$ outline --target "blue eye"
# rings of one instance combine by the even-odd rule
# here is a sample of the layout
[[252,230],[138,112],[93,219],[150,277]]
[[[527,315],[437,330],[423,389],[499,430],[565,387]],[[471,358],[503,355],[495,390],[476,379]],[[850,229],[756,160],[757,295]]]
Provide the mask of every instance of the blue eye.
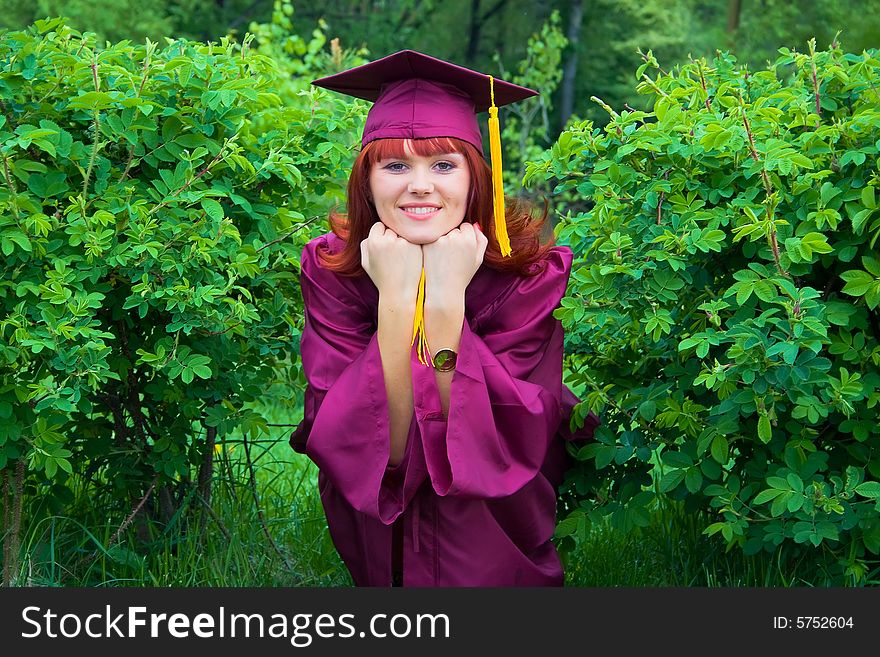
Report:
[[445,172],[452,171],[457,167],[453,163],[446,161],[440,161],[435,164],[435,167],[439,169],[440,171]]
[[405,169],[406,165],[400,162],[393,162],[384,166],[383,168],[389,171],[394,172],[400,172]]

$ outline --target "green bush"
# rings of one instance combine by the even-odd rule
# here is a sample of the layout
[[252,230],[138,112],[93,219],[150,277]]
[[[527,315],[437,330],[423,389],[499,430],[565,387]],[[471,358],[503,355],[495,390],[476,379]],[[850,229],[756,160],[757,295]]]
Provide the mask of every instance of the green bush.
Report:
[[876,248],[880,229],[878,150],[880,146],[880,64],[876,52],[846,54],[836,47],[817,53],[812,42],[808,54],[786,51],[766,70],[749,73],[725,53],[665,73],[649,52],[637,74],[638,90],[652,100],[653,112],[615,111],[596,98],[611,115],[602,131],[585,122],[574,124],[527,170],[526,183],[554,184],[558,194],[575,192],[583,201],[563,209],[558,239],[572,245],[576,255],[571,284],[558,315],[566,327],[571,383],[585,400],[573,420],[577,424],[590,408],[604,415],[595,441],[572,451],[578,462],[566,481],[566,511],[557,532],[569,544],[584,544],[590,524],[608,515],[616,528],[645,526],[649,507],[659,495],[685,501],[688,508],[709,510],[716,519],[705,531],[750,554],[780,549],[832,560],[831,582],[861,583],[880,552],[880,317],[880,257]]
[[20,525],[60,511],[76,491],[107,507],[107,516],[121,523],[139,500],[151,499],[139,516],[175,520],[187,503],[209,497],[214,446],[235,431],[256,437],[267,421],[246,405],[265,398],[273,382],[289,383],[300,375],[296,350],[301,314],[298,280],[299,250],[316,231],[345,181],[363,107],[302,90],[306,80],[334,63],[319,54],[321,39],[275,60],[273,41],[285,28],[277,11],[276,22],[238,44],[226,39],[219,45],[167,40],[167,45],[119,43],[98,47],[94,35],[77,33],[59,20],[42,21],[27,30],[0,34],[0,155],[3,175],[0,187],[0,465],[4,494],[5,580],[12,579]]

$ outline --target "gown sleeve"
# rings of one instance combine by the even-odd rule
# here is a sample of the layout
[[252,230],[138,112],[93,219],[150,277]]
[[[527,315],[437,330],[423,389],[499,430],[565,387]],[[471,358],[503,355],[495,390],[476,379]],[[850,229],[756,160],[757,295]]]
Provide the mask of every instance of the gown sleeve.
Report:
[[295,450],[305,453],[317,464],[322,473],[353,508],[390,525],[407,505],[426,476],[412,450],[421,443],[415,438],[416,422],[412,422],[403,461],[397,467],[388,467],[390,451],[390,425],[386,392],[373,310],[365,304],[351,281],[323,268],[318,261],[317,249],[325,243],[323,237],[306,244],[301,257],[301,287],[305,310],[305,324],[301,339],[302,364],[307,383],[305,394],[303,420],[291,437],[291,444]]
[[325,477],[353,508],[389,525],[402,513],[426,478],[438,495],[486,499],[510,496],[537,476],[569,410],[562,382],[563,336],[560,322],[552,316],[567,287],[572,257],[570,249],[554,246],[536,266],[535,276],[515,277],[495,298],[478,300],[481,310],[463,324],[456,369],[452,379],[448,417],[443,414],[434,371],[412,359],[414,411],[404,456],[399,465],[389,467],[390,422],[374,314],[348,280],[319,266],[314,241],[305,247],[301,261],[301,283],[305,309],[305,324],[301,341],[302,363],[307,382],[303,421],[290,439],[294,448],[309,455]]
[[563,334],[560,322],[552,316],[566,290],[572,259],[571,251],[564,247],[553,247],[535,267],[539,270],[535,276],[518,277],[508,289],[469,322],[463,324],[456,369],[452,379],[448,417],[443,418],[433,373],[421,370],[414,378],[414,390],[426,465],[434,490],[440,495],[480,498],[499,498],[513,494],[537,476],[569,406],[564,407],[562,378]]

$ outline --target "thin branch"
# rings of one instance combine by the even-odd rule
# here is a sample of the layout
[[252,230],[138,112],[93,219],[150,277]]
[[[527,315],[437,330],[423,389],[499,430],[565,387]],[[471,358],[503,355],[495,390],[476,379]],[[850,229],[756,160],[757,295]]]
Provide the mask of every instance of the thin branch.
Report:
[[222,330],[212,331],[203,332],[204,335],[213,336],[222,335],[242,324],[242,321],[238,321],[233,324]]
[[10,555],[11,541],[11,513],[10,502],[9,471],[5,467],[1,472],[3,483],[3,570],[2,585],[7,588],[11,583],[11,559]]
[[17,205],[17,191],[9,169],[8,158],[3,154],[4,173],[6,182],[11,195],[11,201],[10,206],[17,223],[20,221],[20,217]]
[[481,23],[484,23],[489,19],[501,10],[507,4],[508,0],[499,0],[494,6],[485,12],[482,16],[480,20]]
[[811,38],[808,43],[810,52],[810,57],[812,81],[814,92],[816,112],[817,115],[816,128],[820,127],[821,121],[821,107],[819,87],[817,76],[817,69],[815,59],[815,38]]
[[[754,161],[760,162],[760,160],[755,144],[750,125],[747,116],[744,105],[742,105],[742,118],[744,127],[746,131],[750,147],[750,154]],[[765,188],[765,192],[769,195],[773,190],[765,168],[762,165],[761,174],[763,183]]]
[[147,216],[151,216],[170,203],[181,193],[190,187],[195,182],[205,175],[208,171],[220,158],[224,150],[222,147],[217,155],[201,170],[190,180],[185,183],[175,191],[159,205],[150,210]]
[[[202,461],[198,470],[198,483],[197,494],[201,499],[205,507],[210,508],[212,490],[214,454],[216,441],[217,427],[206,426],[206,439]],[[200,537],[203,533],[207,524],[204,512],[199,519],[199,529]]]
[[[148,78],[149,68],[151,61],[151,55],[155,49],[155,45],[148,41],[143,68],[143,74],[141,82],[135,97],[140,97]],[[123,172],[120,178],[120,182],[124,181],[128,176],[133,160],[135,147],[133,144],[129,150],[127,161]]]
[[260,523],[263,532],[270,544],[285,564],[289,571],[293,571],[292,566],[286,556],[280,549],[269,532],[265,517],[260,502],[259,495],[257,490],[254,466],[250,454],[249,441],[245,432],[242,435],[245,454],[249,472],[249,483]]
[[712,110],[708,92],[703,71],[702,66],[702,60],[698,60],[697,64],[701,85],[703,90],[706,94],[705,105],[708,111]]
[[[656,224],[661,226],[662,218],[662,207],[665,197],[665,191],[661,191],[658,202],[657,211],[657,215]],[[669,170],[664,172],[664,180],[668,180],[669,174]]]
[[145,494],[134,508],[128,517],[123,522],[108,542],[107,546],[108,550],[119,538],[124,531],[130,526],[137,514],[141,509],[149,498],[157,482],[159,476],[157,473]]
[[196,490],[196,495],[202,503],[204,509],[215,523],[227,542],[231,541],[231,534],[225,526],[222,521],[213,509],[210,503],[204,499],[200,493]]
[[[639,48],[638,52],[640,55],[642,60],[646,63],[651,63],[646,53],[642,52]],[[657,68],[661,74],[665,76],[669,73],[665,70],[658,64]]]
[[[19,567],[21,514],[23,503],[23,486],[25,470],[25,462],[23,458],[16,461],[14,471],[4,469],[3,493],[4,497],[4,526],[3,547],[4,555],[3,578],[3,585],[7,587],[12,585]],[[12,489],[10,496],[10,480],[13,476]]]
[[[87,193],[90,180],[100,147],[100,110],[95,108],[94,115],[93,128],[94,138],[92,152],[90,158],[88,168],[84,180],[82,196],[83,198],[83,203],[87,203]],[[95,55],[91,67],[93,75],[93,80],[96,93],[100,88],[98,73],[97,55]]]
[[268,247],[284,240],[295,233],[312,224],[320,218],[316,216],[297,226],[281,236],[267,243],[256,249],[256,254]]

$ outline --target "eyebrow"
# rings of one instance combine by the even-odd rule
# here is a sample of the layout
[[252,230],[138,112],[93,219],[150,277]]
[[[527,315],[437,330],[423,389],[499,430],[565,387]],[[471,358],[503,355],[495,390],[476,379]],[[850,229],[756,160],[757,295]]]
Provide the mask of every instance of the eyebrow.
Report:
[[391,156],[384,158],[378,161],[395,160],[402,160],[409,161],[417,157],[434,158],[447,158],[464,159],[464,155],[459,152],[450,152],[446,153],[441,153],[425,156],[419,156],[405,153],[397,156]]

